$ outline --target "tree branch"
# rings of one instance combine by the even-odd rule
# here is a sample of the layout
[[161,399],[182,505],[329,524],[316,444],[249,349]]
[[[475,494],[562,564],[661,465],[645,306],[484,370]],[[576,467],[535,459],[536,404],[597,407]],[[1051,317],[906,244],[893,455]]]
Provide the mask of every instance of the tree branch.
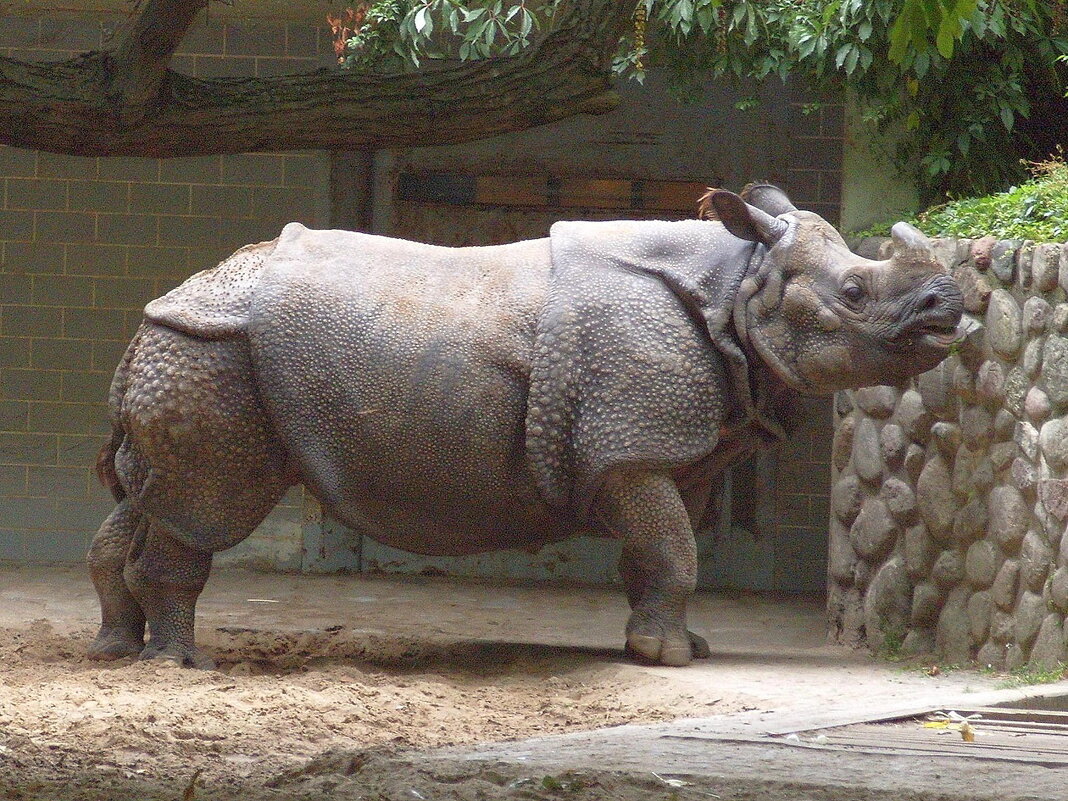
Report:
[[113,81],[110,94],[124,122],[129,124],[146,115],[158,100],[171,58],[198,13],[208,5],[208,0],[149,0],[129,34],[121,44],[113,59]]
[[152,0],[143,15],[156,17],[181,6],[185,15],[173,24],[142,18],[118,52],[90,53],[62,63],[33,63],[0,57],[0,143],[78,155],[127,155],[160,157],[315,148],[356,149],[457,143],[523,129],[582,113],[604,113],[618,102],[610,84],[611,61],[618,41],[630,19],[633,4],[616,0],[576,0],[550,33],[515,57],[463,63],[417,73],[386,76],[341,73],[329,70],[269,78],[194,79],[166,69],[164,64],[204,0]]

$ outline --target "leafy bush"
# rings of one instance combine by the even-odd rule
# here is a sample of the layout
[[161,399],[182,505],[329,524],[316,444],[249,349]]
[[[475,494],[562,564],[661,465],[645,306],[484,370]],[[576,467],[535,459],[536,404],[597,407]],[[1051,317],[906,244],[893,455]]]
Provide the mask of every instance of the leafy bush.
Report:
[[1002,239],[1023,239],[1035,241],[1068,241],[1068,166],[1061,155],[1051,160],[1030,165],[1031,179],[1004,192],[975,198],[966,198],[931,208],[921,214],[914,223],[928,235],[967,238],[974,238],[989,235]]

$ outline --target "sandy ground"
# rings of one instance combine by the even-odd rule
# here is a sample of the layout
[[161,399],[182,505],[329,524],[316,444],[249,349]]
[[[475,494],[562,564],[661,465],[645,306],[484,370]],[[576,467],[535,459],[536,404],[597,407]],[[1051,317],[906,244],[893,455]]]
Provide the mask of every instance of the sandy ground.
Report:
[[[762,798],[754,783],[673,778],[672,760],[665,755],[662,770],[616,770],[608,763],[524,768],[523,757],[431,752],[442,746],[469,746],[692,717],[727,732],[784,714],[818,715],[848,699],[855,705],[919,703],[942,692],[990,688],[993,679],[960,670],[933,677],[826,644],[820,602],[700,595],[692,605],[691,626],[712,643],[713,658],[683,669],[634,665],[620,651],[626,601],[609,589],[556,586],[499,586],[434,579],[265,575],[230,571],[214,575],[200,605],[198,639],[220,664],[218,671],[192,671],[159,662],[94,663],[83,656],[96,624],[96,598],[81,568],[0,568],[0,798],[23,799],[344,799],[609,798],[617,799]],[[863,798],[896,798],[873,791]]]

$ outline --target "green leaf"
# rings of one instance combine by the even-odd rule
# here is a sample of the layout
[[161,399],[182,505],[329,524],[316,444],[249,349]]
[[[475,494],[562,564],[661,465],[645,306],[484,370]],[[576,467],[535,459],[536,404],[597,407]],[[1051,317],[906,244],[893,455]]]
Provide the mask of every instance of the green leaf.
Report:
[[849,51],[845,59],[844,65],[846,74],[850,75],[855,71],[860,53],[859,48],[855,45],[850,45]]
[[952,57],[954,48],[955,38],[949,27],[943,24],[939,29],[936,41],[937,49],[940,55],[947,59]]
[[851,44],[845,44],[840,47],[836,53],[835,58],[835,63],[837,67],[841,68],[843,65],[853,45]]
[[1010,107],[1003,105],[1000,109],[999,115],[1003,124],[1007,130],[1011,131],[1013,127],[1015,115]]
[[415,14],[413,23],[415,32],[420,35],[428,37],[432,34],[433,28],[433,21],[430,15],[428,6],[422,6]]

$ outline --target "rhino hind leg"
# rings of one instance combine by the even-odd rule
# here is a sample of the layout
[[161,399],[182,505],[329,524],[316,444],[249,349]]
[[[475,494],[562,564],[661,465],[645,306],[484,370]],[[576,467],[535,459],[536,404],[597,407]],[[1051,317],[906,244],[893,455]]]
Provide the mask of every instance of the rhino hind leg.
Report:
[[130,501],[123,499],[101,526],[93,540],[87,558],[90,574],[100,601],[102,622],[99,632],[88,650],[89,658],[99,660],[112,660],[139,654],[143,650],[146,619],[143,609],[128,587],[123,575],[128,553],[139,526],[147,525],[147,520],[131,508]]
[[688,513],[674,481],[666,473],[653,471],[620,471],[609,477],[599,495],[597,510],[602,519],[623,542],[622,573],[631,607],[631,614],[626,627],[626,649],[639,659],[666,665],[686,665],[708,645],[686,630],[686,605],[696,586],[697,563],[696,546]]
[[183,666],[204,669],[214,669],[214,661],[194,644],[194,623],[196,602],[209,576],[212,558],[210,553],[194,549],[166,533],[165,527],[155,520],[138,527],[126,561],[123,577],[128,588],[145,614],[150,637],[140,654],[141,659],[163,658],[172,660]]
[[[132,648],[137,608],[143,613],[142,630],[146,621],[150,640],[138,650],[142,659],[162,657],[193,667],[211,667],[212,661],[193,644],[193,620],[196,602],[210,571],[212,554],[244,541],[296,480],[285,450],[274,433],[256,388],[247,343],[242,339],[204,340],[152,324],[143,325],[124,370],[117,375],[112,400],[112,417],[121,430],[105,459],[124,497],[94,543],[95,580],[100,594],[105,637],[117,637]],[[112,635],[117,620],[129,622],[120,635]],[[98,658],[109,658],[107,641],[100,643]]]

